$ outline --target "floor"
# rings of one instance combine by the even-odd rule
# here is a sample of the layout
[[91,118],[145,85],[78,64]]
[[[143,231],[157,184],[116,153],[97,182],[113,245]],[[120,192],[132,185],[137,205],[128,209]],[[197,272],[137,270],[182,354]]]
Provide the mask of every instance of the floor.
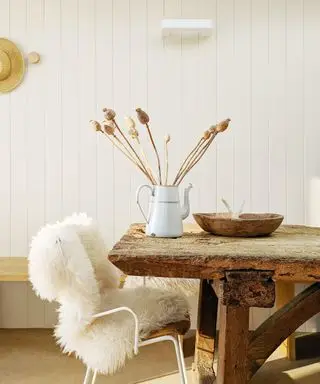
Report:
[[[73,357],[63,356],[55,345],[50,330],[0,330],[0,384],[74,384],[82,383],[84,372],[84,366]],[[176,373],[176,366],[173,348],[167,342],[142,348],[139,356],[130,361],[123,371],[112,377],[99,377],[96,384],[129,384],[134,383],[157,384],[179,384],[179,379]],[[320,359],[291,362],[273,355],[273,360],[268,362],[264,366],[252,380],[250,384],[320,384]],[[190,369],[193,359],[192,355],[186,359],[187,365]],[[189,370],[190,382],[192,383],[191,370]],[[187,344],[187,354],[189,353]]]

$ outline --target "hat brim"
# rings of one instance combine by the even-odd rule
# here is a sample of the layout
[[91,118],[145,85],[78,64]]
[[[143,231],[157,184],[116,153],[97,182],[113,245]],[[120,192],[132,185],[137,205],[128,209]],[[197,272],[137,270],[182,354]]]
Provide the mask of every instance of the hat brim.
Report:
[[4,51],[9,57],[11,62],[11,72],[9,76],[5,79],[0,82],[0,93],[4,93],[9,92],[16,88],[22,81],[25,73],[25,65],[24,58],[21,52],[15,44],[9,40],[4,38],[0,38],[0,49]]

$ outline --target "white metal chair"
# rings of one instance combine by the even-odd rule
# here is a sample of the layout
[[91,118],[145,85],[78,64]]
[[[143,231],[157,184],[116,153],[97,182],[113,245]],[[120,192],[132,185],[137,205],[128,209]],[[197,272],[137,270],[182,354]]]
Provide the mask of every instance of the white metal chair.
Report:
[[187,380],[182,345],[182,338],[190,326],[187,301],[177,294],[149,288],[119,289],[119,271],[106,259],[105,250],[100,234],[90,219],[85,216],[76,215],[58,224],[44,227],[33,240],[29,256],[29,278],[37,294],[42,298],[56,301],[60,304],[59,315],[59,322],[55,330],[55,335],[65,352],[76,354],[87,366],[84,384],[94,384],[98,374],[113,374],[124,365],[126,359],[138,354],[140,347],[163,341],[170,341],[174,345],[180,376],[181,384],[186,384]]

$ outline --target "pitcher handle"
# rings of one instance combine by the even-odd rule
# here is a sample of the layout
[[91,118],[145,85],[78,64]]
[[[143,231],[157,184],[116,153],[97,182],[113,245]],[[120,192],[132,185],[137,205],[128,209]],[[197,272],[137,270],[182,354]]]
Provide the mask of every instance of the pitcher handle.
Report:
[[144,185],[139,186],[136,192],[136,202],[147,224],[149,223],[149,222],[146,215],[145,214],[144,210],[143,210],[141,205],[140,202],[140,194],[143,188],[148,188],[151,192],[151,196],[153,192],[153,188],[149,185],[146,184]]

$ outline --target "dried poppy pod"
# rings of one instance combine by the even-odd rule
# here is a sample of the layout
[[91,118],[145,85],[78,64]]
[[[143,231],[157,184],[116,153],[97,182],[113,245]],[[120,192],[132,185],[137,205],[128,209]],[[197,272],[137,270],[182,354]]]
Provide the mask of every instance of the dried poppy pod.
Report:
[[103,130],[106,134],[110,135],[114,135],[115,129],[115,127],[111,125],[105,124],[103,124]]
[[101,126],[101,125],[98,121],[90,120],[90,122],[95,131],[100,132],[98,131],[102,131]]
[[140,123],[144,125],[149,123],[150,119],[147,113],[140,108],[137,108],[136,110],[138,119],[140,122]]
[[210,130],[206,130],[203,135],[203,139],[206,140],[208,140],[210,137],[212,132]]
[[212,134],[213,133],[216,131],[216,125],[212,125],[213,126],[210,126],[209,130]]
[[108,120],[114,120],[114,119],[116,116],[116,114],[114,110],[105,108],[103,110],[105,118]]
[[134,119],[132,117],[128,116],[126,116],[125,119],[126,124],[129,130],[132,129],[134,129],[136,125]]
[[139,133],[137,129],[135,128],[130,128],[128,132],[132,139],[135,139],[139,137]]
[[164,138],[166,144],[170,142],[171,138],[169,134],[167,134]]
[[229,124],[229,123],[231,120],[232,119],[227,119],[223,121],[219,123],[218,123],[215,130],[220,133],[224,131],[228,128]]

